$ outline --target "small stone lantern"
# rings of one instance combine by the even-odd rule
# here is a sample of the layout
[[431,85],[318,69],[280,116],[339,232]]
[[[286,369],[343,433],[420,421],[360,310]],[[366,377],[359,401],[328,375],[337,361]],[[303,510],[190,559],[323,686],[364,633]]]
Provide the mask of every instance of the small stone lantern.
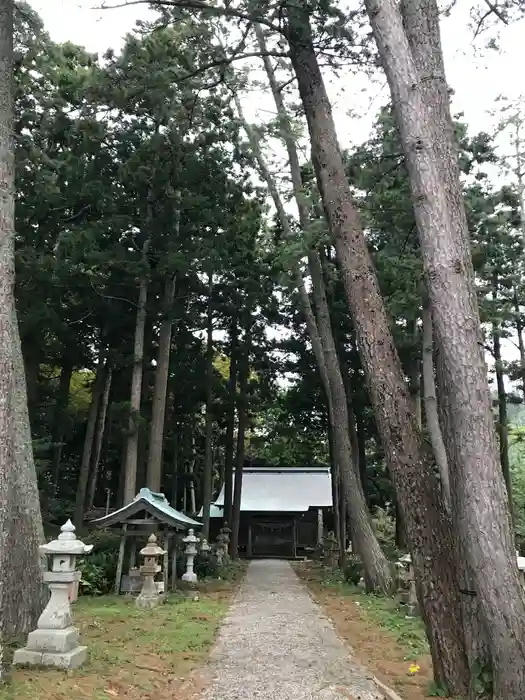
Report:
[[414,617],[418,616],[419,612],[414,573],[411,554],[406,554],[399,560],[406,568],[408,573],[406,580],[408,584],[407,617]]
[[224,563],[229,560],[229,550],[231,530],[229,526],[227,521],[224,521],[224,524],[220,531],[222,538],[224,549]]
[[148,539],[148,544],[139,553],[144,559],[144,563],[140,568],[140,572],[143,577],[143,583],[142,588],[135,602],[136,606],[140,608],[151,608],[155,607],[163,600],[163,596],[159,594],[155,582],[155,577],[161,570],[161,566],[157,560],[167,552],[157,545],[157,537],[152,533]]
[[93,545],[87,545],[76,538],[74,525],[69,519],[61,529],[61,533],[56,540],[39,547],[40,553],[48,556],[51,560],[51,570],[44,573],[43,578],[50,590],[51,596],[37,623],[37,629],[29,633],[26,646],[14,652],[13,664],[20,665],[49,666],[66,669],[80,667],[87,657],[87,647],[78,645],[79,637],[78,630],[73,626],[70,603],[70,588],[78,579],[76,568],[76,558],[92,552]]
[[224,541],[222,533],[219,533],[216,539],[215,547],[215,551],[217,559],[218,566],[221,567],[223,566],[226,556]]
[[197,543],[199,542],[199,538],[195,536],[193,529],[190,529],[187,537],[182,540],[186,545],[185,553],[186,555],[186,571],[182,577],[182,581],[193,582],[191,583],[197,582],[197,576],[194,570],[194,562],[197,551]]
[[203,556],[207,557],[211,551],[211,547],[208,542],[206,538],[203,538],[200,545],[200,551]]

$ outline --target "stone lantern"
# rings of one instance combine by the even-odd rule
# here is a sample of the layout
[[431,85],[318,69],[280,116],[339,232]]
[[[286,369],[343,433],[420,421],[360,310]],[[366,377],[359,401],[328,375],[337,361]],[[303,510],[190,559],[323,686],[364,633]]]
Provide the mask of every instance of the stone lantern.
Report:
[[218,566],[221,567],[223,566],[226,556],[225,546],[224,543],[223,536],[220,532],[217,536],[215,546],[215,551],[217,559]]
[[414,572],[413,567],[412,558],[410,554],[406,554],[399,560],[402,565],[406,567],[407,572],[407,576],[406,580],[408,584],[407,617],[416,617],[419,613]]
[[224,549],[224,562],[227,562],[229,559],[229,550],[231,530],[229,526],[227,521],[224,521],[224,524],[220,531],[222,538]]
[[137,607],[144,608],[151,608],[155,607],[163,600],[163,596],[159,594],[155,582],[155,577],[161,570],[161,566],[157,560],[167,552],[157,545],[157,538],[153,533],[149,536],[147,545],[139,553],[144,559],[144,563],[140,568],[140,572],[143,577],[143,583],[142,588],[135,602]]
[[197,543],[199,542],[199,538],[195,536],[193,529],[190,529],[187,537],[182,540],[186,545],[185,553],[186,555],[186,571],[183,575],[181,580],[193,583],[197,581],[197,576],[194,571],[194,562],[197,551]]
[[200,545],[200,551],[203,556],[207,557],[212,549],[208,542],[206,538],[203,538]]
[[525,557],[520,556],[519,552],[520,551],[516,550],[516,554],[517,564],[519,572],[520,580],[523,586],[525,587]]
[[74,526],[69,519],[61,529],[61,533],[56,540],[39,547],[39,551],[51,559],[51,570],[44,573],[43,578],[48,585],[51,595],[48,603],[37,622],[37,629],[29,633],[26,646],[16,651],[12,663],[19,665],[52,666],[60,668],[76,668],[83,664],[87,655],[87,647],[78,645],[79,639],[78,630],[73,626],[70,603],[70,592],[72,584],[78,581],[78,573],[76,569],[76,558],[92,552],[93,545],[87,545],[76,538]]

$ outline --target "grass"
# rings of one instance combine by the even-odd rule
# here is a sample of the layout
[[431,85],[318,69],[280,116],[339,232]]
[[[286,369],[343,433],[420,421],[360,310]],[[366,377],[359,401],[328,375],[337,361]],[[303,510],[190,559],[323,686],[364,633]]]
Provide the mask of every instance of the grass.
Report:
[[109,700],[113,698],[131,700],[174,700],[184,700],[187,683],[192,671],[203,664],[214,641],[220,623],[227,609],[232,588],[231,583],[219,582],[223,585],[204,585],[197,602],[177,593],[169,597],[166,603],[152,610],[137,609],[130,598],[109,596],[97,597],[81,597],[73,607],[75,624],[80,629],[81,643],[88,646],[88,660],[84,666],[74,671],[64,672],[48,669],[13,669],[11,683],[0,688],[0,700],[70,700],[72,696],[79,700]]
[[380,596],[366,593],[361,588],[346,582],[338,575],[327,576],[319,566],[318,571],[319,581],[322,585],[332,589],[340,596],[351,598],[371,621],[394,636],[397,643],[406,650],[406,660],[413,660],[424,654],[428,653],[429,649],[424,626],[422,620],[418,617],[406,617],[406,610],[397,597]]

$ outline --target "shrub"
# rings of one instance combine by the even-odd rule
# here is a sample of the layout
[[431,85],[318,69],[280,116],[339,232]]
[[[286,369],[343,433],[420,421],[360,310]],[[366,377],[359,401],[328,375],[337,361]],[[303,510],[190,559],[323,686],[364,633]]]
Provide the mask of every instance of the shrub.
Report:
[[78,564],[78,568],[81,573],[79,592],[80,595],[103,595],[109,593],[113,586],[116,574],[118,555],[118,551],[114,550],[103,551],[95,552],[87,558],[79,560]]
[[361,578],[363,574],[363,566],[361,560],[357,556],[352,554],[346,557],[344,566],[343,571],[344,580],[349,583],[353,585],[358,585]]

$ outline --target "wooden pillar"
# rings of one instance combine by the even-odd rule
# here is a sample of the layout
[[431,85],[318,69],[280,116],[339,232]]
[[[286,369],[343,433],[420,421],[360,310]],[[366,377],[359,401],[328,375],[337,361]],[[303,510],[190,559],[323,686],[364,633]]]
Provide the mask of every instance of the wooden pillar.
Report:
[[123,524],[121,537],[119,549],[119,553],[115,581],[115,595],[120,595],[120,587],[122,575],[123,565],[124,559],[126,538],[127,524]]
[[137,543],[136,538],[134,535],[131,540],[130,549],[130,554],[129,569],[136,567],[136,553]]
[[253,555],[252,548],[252,526],[251,519],[248,523],[247,545],[247,559],[251,559]]
[[171,574],[172,578],[171,583],[171,588],[173,592],[176,588],[177,584],[177,538],[175,535],[173,542],[172,562],[171,569]]
[[296,518],[294,518],[293,523],[292,533],[293,547],[293,558],[295,559],[297,556],[297,522]]
[[318,544],[322,544],[324,536],[323,510],[320,508],[318,508],[317,517],[318,531],[317,536],[317,540]]
[[163,556],[163,568],[164,590],[164,594],[166,595],[168,591],[169,567],[169,555],[172,533],[169,531],[167,531],[164,536],[163,546],[165,553]]

